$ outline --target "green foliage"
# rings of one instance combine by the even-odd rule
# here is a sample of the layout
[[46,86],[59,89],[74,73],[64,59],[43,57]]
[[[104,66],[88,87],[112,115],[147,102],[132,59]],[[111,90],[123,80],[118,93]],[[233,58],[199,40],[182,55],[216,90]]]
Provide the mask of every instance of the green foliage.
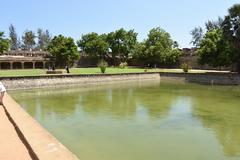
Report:
[[88,55],[92,57],[98,57],[100,59],[106,58],[107,57],[109,45],[108,44],[105,40],[105,36],[103,35],[97,35],[99,34],[92,32],[94,33],[88,33],[90,34],[83,35],[79,41],[77,41],[78,47],[80,47],[82,51],[83,51]]
[[54,37],[49,44],[48,49],[48,50],[55,58],[56,66],[62,67],[68,65],[68,66],[72,66],[74,62],[74,61],[79,59],[79,55],[76,44],[75,44],[73,39],[70,37],[65,37],[61,35]]
[[149,31],[151,32],[148,34],[148,38],[142,43],[138,43],[135,47],[134,54],[134,58],[138,59],[140,62],[144,62],[145,66],[147,64],[152,66],[157,65],[171,65],[176,64],[178,60],[180,55],[181,54],[179,50],[174,48],[175,46],[176,48],[176,42],[174,43],[170,36],[170,34],[160,28],[155,28]]
[[146,47],[145,42],[139,42],[141,43],[137,43],[134,48],[132,53],[133,55],[133,59],[142,65],[146,65],[148,60],[147,61]]
[[128,63],[126,62],[122,62],[119,64],[119,68],[124,69],[128,66]]
[[[217,21],[209,21],[205,23],[206,29],[207,31],[205,35],[199,42],[199,48],[197,51],[199,58],[199,60],[198,58],[200,64],[207,64],[215,67],[224,66],[229,66],[231,65],[236,71],[240,72],[240,4],[235,5],[229,9],[229,13],[228,14],[224,19],[220,18],[219,17]],[[200,29],[195,29],[197,37],[202,37],[197,35],[199,35],[203,32],[198,30]]]
[[228,14],[225,18],[223,24],[223,30],[226,37],[229,40],[237,46],[234,47],[240,48],[239,41],[240,43],[240,4],[237,4],[235,5],[229,9],[229,13]]
[[190,43],[194,45],[195,47],[199,47],[200,44],[202,39],[203,39],[204,33],[202,28],[200,27],[195,27],[190,33],[192,36],[192,41]]
[[174,41],[173,44],[173,48],[177,48],[175,49],[179,48],[179,45],[177,41]]
[[101,72],[101,73],[105,73],[107,66],[108,68],[108,63],[106,61],[102,60],[98,63],[98,67],[100,68]]
[[208,31],[217,29],[221,29],[222,23],[223,23],[223,19],[220,17],[219,16],[217,21],[209,20],[205,23],[206,30]]
[[228,14],[225,18],[222,25],[223,31],[225,37],[230,43],[235,51],[234,52],[231,57],[232,61],[233,61],[233,65],[235,65],[238,72],[240,72],[240,4],[237,4],[235,5],[229,9]]
[[51,40],[51,36],[48,30],[44,31],[43,30],[39,28],[37,32],[38,34],[38,48],[42,50],[47,50],[49,44]]
[[11,24],[9,28],[9,32],[10,42],[10,49],[13,50],[18,50],[20,46],[20,41],[18,41],[17,33],[15,27]]
[[191,66],[186,63],[182,63],[184,64],[181,64],[181,68],[183,69],[183,72],[187,73],[191,68]]
[[35,44],[35,39],[36,37],[34,32],[32,31],[27,31],[29,30],[25,31],[24,35],[22,36],[23,44],[23,48],[29,50],[33,49],[36,43]]
[[9,40],[5,38],[4,37],[4,32],[0,32],[0,54],[4,53],[3,52],[8,50],[9,48]]
[[231,48],[231,47],[228,42],[224,39],[223,34],[221,29],[213,29],[209,31],[208,31],[204,37],[197,52],[199,56],[199,63],[203,65],[204,64],[208,64],[215,67],[222,66],[226,66],[230,65],[231,61],[230,56],[232,55],[233,51]]
[[137,43],[137,33],[132,30],[127,31],[122,28],[122,29],[117,30],[114,32],[109,33],[106,37],[106,41],[108,42],[110,50],[111,50],[111,55],[113,59],[114,63],[117,55],[122,61],[126,61],[131,56],[131,52],[132,54],[134,48]]

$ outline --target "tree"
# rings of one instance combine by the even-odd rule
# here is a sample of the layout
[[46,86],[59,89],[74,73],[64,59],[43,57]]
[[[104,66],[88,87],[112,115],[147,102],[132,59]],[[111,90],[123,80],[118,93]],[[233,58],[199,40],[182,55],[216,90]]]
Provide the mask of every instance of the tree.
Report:
[[133,60],[137,61],[140,65],[147,65],[148,63],[148,58],[149,58],[146,52],[146,48],[145,41],[143,42],[137,43],[134,48],[132,52],[133,58]]
[[206,64],[208,64],[214,67],[227,66],[229,66],[231,63],[231,58],[230,58],[233,52],[233,51],[229,43],[224,39],[223,32],[221,29],[213,29],[209,31],[208,31],[201,42],[200,47],[197,52],[199,57],[199,63],[203,65]]
[[62,67],[67,65],[72,66],[74,62],[74,61],[79,59],[79,54],[77,48],[77,47],[74,41],[71,37],[65,37],[62,35],[58,35],[53,38],[49,44],[48,49],[47,49],[55,58],[55,62],[57,67]]
[[39,28],[37,32],[38,34],[38,48],[42,50],[46,50],[51,40],[51,36],[48,30],[44,31],[43,30]]
[[9,48],[9,40],[5,38],[4,37],[4,32],[0,32],[0,54],[4,53],[5,50],[6,52]]
[[22,36],[23,44],[23,48],[27,50],[32,50],[34,47],[36,43],[35,44],[35,39],[36,37],[33,31],[27,31],[29,30],[25,31],[24,36]]
[[13,50],[18,50],[20,46],[20,41],[19,43],[17,33],[15,27],[11,24],[9,28],[9,32],[10,42],[10,49]]
[[179,45],[177,41],[174,41],[173,44],[174,49],[175,48],[179,48]]
[[134,53],[134,57],[137,57],[140,61],[144,61],[145,65],[147,64],[152,66],[159,65],[167,65],[169,66],[175,64],[178,60],[180,55],[180,51],[176,48],[174,48],[174,44],[176,45],[172,39],[171,38],[169,33],[160,28],[154,28],[149,32],[148,37],[143,43],[140,43],[136,45]]
[[116,57],[118,56],[121,60],[122,61],[127,61],[134,48],[137,43],[137,33],[132,30],[127,31],[122,28],[118,30],[117,30],[114,32],[109,33],[106,37],[106,41],[108,42],[111,53],[114,63],[116,63]]
[[88,33],[90,34],[83,35],[79,41],[77,41],[78,47],[80,47],[82,51],[83,51],[91,57],[96,57],[100,59],[105,59],[107,57],[109,46],[107,42],[106,42],[104,38],[106,36],[102,35],[97,35],[99,34],[92,32],[94,33]]
[[220,29],[222,25],[223,21],[224,20],[220,17],[219,16],[217,21],[209,20],[205,23],[205,26],[208,32],[209,31],[215,29]]
[[228,14],[225,18],[222,25],[223,31],[225,37],[231,44],[235,50],[234,54],[232,56],[233,64],[238,72],[240,72],[240,4],[237,4],[235,5],[229,9]]
[[189,33],[192,35],[192,39],[190,43],[194,45],[195,47],[199,47],[200,44],[204,34],[203,29],[200,27],[196,27]]

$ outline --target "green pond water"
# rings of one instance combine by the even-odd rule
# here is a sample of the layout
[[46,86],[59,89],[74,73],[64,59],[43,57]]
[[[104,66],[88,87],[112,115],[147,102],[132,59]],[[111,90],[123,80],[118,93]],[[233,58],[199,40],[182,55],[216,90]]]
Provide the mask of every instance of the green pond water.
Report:
[[240,160],[240,88],[236,86],[205,86],[194,84],[188,84],[166,83],[154,81],[155,82],[130,82],[117,84],[86,86],[76,86],[67,88],[41,89],[14,91],[9,92],[16,101],[31,115],[39,122],[61,142],[82,160]]

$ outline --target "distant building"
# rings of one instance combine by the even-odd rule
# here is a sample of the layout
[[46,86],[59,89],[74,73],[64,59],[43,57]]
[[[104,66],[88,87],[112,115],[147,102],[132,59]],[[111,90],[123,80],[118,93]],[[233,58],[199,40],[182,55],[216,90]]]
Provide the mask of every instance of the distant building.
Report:
[[192,68],[196,69],[200,69],[204,67],[200,65],[199,66],[198,61],[197,50],[196,48],[185,48],[181,49],[182,54],[179,60],[180,64],[180,65],[184,63],[185,63],[189,64]]
[[50,55],[48,52],[40,51],[30,51],[18,50],[16,51],[9,51],[0,56],[0,69],[28,69],[43,68],[47,68],[47,67],[52,65],[53,64],[51,60]]

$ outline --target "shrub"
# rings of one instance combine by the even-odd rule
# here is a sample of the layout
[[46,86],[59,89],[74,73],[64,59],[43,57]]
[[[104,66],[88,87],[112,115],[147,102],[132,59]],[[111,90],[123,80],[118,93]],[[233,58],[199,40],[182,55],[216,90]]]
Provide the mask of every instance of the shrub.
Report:
[[183,72],[187,73],[191,68],[191,66],[189,64],[185,63],[184,62],[181,66],[181,67],[183,70]]
[[128,65],[128,63],[126,62],[122,62],[119,64],[119,68],[123,69],[127,67]]
[[100,68],[101,72],[101,73],[105,73],[106,69],[108,65],[106,61],[102,60],[98,63],[98,67]]

